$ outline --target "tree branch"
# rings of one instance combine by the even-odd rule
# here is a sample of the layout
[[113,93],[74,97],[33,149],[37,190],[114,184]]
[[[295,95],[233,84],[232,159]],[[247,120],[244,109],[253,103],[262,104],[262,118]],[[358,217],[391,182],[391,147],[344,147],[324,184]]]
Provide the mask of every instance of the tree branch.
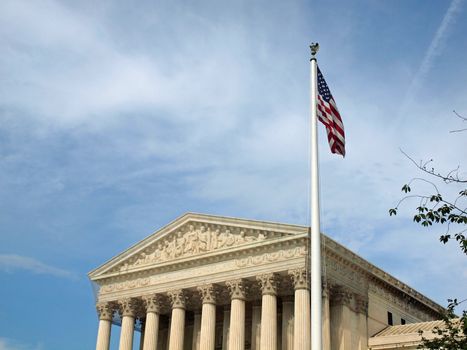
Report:
[[[451,170],[447,175],[442,175],[439,173],[435,173],[434,168],[430,169],[429,171],[426,167],[432,160],[427,161],[424,163],[418,163],[400,148],[400,152],[412,162],[417,168],[430,175],[437,177],[441,179],[446,183],[456,182],[459,183],[467,183],[467,180],[461,179],[459,177],[459,166],[455,169]],[[455,175],[452,174],[454,173]]]

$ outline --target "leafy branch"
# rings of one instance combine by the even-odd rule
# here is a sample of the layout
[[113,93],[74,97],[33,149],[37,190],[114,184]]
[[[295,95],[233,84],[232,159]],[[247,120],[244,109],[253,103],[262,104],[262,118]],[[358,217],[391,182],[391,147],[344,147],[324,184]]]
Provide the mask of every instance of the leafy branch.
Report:
[[422,341],[418,348],[419,349],[429,349],[436,350],[434,349],[452,350],[467,349],[467,311],[463,311],[462,316],[458,318],[454,312],[455,308],[460,304],[466,301],[467,299],[459,302],[455,299],[451,300],[448,300],[448,306],[443,316],[443,326],[437,326],[433,328],[432,332],[435,337],[433,339],[429,339],[423,336],[423,331],[419,331],[419,333],[422,337]]
[[[467,199],[467,189],[461,190],[456,198],[452,201],[447,200],[443,197],[438,188],[433,182],[423,178],[414,178],[402,187],[401,191],[407,195],[400,199],[395,208],[389,209],[389,216],[397,215],[398,210],[402,203],[410,199],[418,198],[419,202],[412,220],[424,227],[429,227],[435,224],[447,224],[446,232],[440,236],[440,241],[445,244],[450,240],[457,241],[462,251],[467,255],[467,229],[465,228],[467,223],[467,208],[458,203],[464,203]],[[433,161],[423,162],[416,162],[402,150],[400,151],[419,169],[432,177],[440,179],[446,184],[455,183],[462,184],[467,183],[467,180],[459,177],[459,167],[443,175],[432,168],[430,169],[426,166]],[[433,194],[429,195],[415,194],[409,194],[412,190],[411,186],[417,182],[423,182],[429,184],[433,189]],[[453,226],[457,227],[452,234],[451,231]]]

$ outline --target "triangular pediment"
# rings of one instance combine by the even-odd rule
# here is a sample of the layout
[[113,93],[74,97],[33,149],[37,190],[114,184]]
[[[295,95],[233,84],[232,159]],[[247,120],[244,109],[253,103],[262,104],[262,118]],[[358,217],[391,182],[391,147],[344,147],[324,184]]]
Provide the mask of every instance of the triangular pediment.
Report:
[[177,219],[106,263],[88,274],[92,281],[114,275],[134,272],[189,259],[195,259],[222,251],[264,244],[287,236],[302,234],[308,229],[301,226],[255,221],[199,214],[188,213]]

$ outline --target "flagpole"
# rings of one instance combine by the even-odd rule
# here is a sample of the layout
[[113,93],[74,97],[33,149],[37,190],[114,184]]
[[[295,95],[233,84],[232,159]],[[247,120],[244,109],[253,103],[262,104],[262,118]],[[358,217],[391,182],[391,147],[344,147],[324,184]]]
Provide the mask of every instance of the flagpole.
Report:
[[311,290],[311,349],[316,350],[322,350],[322,301],[321,260],[320,223],[319,194],[319,179],[317,129],[317,62],[315,56],[319,48],[318,44],[313,43],[310,47],[312,55],[310,62],[311,73],[310,78],[311,87],[310,91],[311,115],[311,206],[310,254]]

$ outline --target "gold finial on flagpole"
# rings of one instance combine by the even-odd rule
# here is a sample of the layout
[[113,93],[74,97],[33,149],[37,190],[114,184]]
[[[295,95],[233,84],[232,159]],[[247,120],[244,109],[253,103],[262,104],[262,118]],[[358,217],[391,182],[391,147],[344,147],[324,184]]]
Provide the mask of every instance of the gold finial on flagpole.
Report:
[[312,58],[310,59],[316,59],[315,56],[319,50],[319,43],[311,43],[310,47]]

